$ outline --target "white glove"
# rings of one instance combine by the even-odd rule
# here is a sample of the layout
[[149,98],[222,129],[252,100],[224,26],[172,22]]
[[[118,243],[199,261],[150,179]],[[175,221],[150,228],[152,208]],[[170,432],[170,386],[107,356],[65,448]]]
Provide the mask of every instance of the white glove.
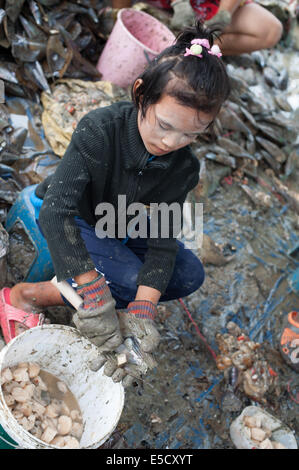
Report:
[[174,13],[170,23],[170,26],[175,29],[183,29],[187,26],[191,26],[194,21],[195,15],[189,0],[176,0],[175,2],[171,3]]
[[219,26],[223,31],[231,22],[232,16],[230,12],[226,10],[221,10],[214,16],[209,20],[205,22],[205,26],[207,26],[210,28],[214,27],[215,25]]

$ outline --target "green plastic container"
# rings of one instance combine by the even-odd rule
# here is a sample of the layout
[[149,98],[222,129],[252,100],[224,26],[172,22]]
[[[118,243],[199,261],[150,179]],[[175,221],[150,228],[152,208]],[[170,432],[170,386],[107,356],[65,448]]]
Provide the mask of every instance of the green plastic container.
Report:
[[14,449],[19,446],[6,432],[0,424],[0,449]]

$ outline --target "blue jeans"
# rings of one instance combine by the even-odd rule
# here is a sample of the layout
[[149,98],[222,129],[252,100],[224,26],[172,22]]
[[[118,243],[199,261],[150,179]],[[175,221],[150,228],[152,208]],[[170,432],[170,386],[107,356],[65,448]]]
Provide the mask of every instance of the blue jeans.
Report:
[[[145,254],[147,250],[147,244],[145,238],[128,239],[125,244],[121,241],[117,239],[107,238],[101,239],[96,236],[94,227],[89,226],[83,219],[76,217],[76,223],[80,230],[81,236],[85,244],[90,256],[94,263],[97,270],[104,275],[111,291],[112,295],[116,301],[116,308],[126,308],[129,302],[134,301],[138,286],[136,284],[138,273],[144,261]],[[204,270],[201,262],[190,249],[185,249],[183,243],[177,241],[179,248],[173,273],[165,293],[161,296],[160,301],[166,301],[176,299],[187,296],[198,289],[204,283]],[[66,280],[72,285],[73,279]]]

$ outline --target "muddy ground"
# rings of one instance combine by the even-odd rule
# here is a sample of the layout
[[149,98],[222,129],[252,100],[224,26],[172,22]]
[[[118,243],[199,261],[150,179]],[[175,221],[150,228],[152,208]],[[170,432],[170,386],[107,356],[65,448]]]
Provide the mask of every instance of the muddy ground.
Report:
[[[255,207],[240,187],[237,180],[223,180],[214,194],[204,206],[204,232],[220,245],[226,257],[234,256],[233,260],[222,266],[205,265],[206,278],[202,288],[183,300],[197,326],[215,352],[218,353],[215,335],[226,331],[225,326],[230,319],[236,322],[251,339],[261,344],[262,356],[278,375],[277,384],[274,391],[265,395],[264,401],[258,402],[250,398],[239,388],[235,393],[237,398],[231,402],[225,402],[224,395],[228,388],[228,382],[223,372],[217,369],[214,359],[200,338],[194,326],[179,301],[160,304],[157,322],[162,338],[157,355],[158,367],[149,373],[142,384],[132,386],[126,393],[125,406],[117,428],[104,447],[119,449],[123,448],[136,449],[142,448],[161,449],[229,449],[234,448],[229,432],[230,424],[246,406],[254,404],[260,406],[281,420],[293,430],[298,439],[299,424],[298,405],[294,400],[298,400],[298,375],[282,360],[278,346],[282,328],[282,320],[289,311],[298,309],[299,298],[290,288],[287,278],[299,263],[287,253],[298,243],[298,215],[285,204],[274,198],[271,209]],[[48,309],[47,315],[53,323],[71,324],[71,309],[62,308]],[[295,186],[299,176],[298,169],[288,180],[288,184]],[[216,163],[210,163],[209,170],[214,172]],[[254,188],[254,181],[249,182]]]
[[[235,398],[229,401],[225,400],[228,384],[226,374],[217,368],[214,359],[179,301],[168,302],[160,305],[157,323],[162,338],[157,355],[158,367],[149,373],[141,384],[136,384],[126,391],[125,404],[121,418],[115,431],[103,447],[118,449],[126,448],[131,449],[147,448],[156,449],[234,449],[229,432],[230,425],[247,405],[259,405],[291,428],[299,445],[298,376],[282,359],[278,347],[284,319],[288,312],[299,309],[299,297],[290,288],[288,277],[299,265],[299,257],[290,256],[289,252],[299,243],[299,216],[283,199],[271,194],[271,208],[255,206],[241,188],[239,183],[244,183],[244,175],[240,178],[222,178],[216,190],[204,205],[204,233],[219,245],[226,261],[233,255],[232,260],[219,266],[205,262],[206,279],[202,287],[194,294],[183,300],[194,321],[212,349],[217,353],[216,333],[225,333],[228,321],[235,321],[245,334],[261,345],[261,354],[277,375],[276,386],[259,401],[249,398],[240,386],[235,389]],[[294,121],[299,116],[294,106],[298,100],[298,67],[295,75],[291,73],[297,67],[294,52],[290,54],[277,53],[277,61],[285,61],[291,75],[288,93],[294,109]],[[24,273],[17,271],[13,256],[24,260],[23,267],[25,273],[32,257],[29,247],[27,252],[12,250],[9,259],[10,271],[9,286],[21,280]],[[71,325],[72,311],[67,307],[49,309],[45,312],[51,323]],[[298,192],[299,170],[297,167],[285,182]],[[214,180],[221,165],[207,160],[208,173]],[[259,191],[263,189],[247,175],[247,185]],[[259,168],[263,177],[263,169]]]
[[[228,390],[228,381],[225,373],[218,370],[211,354],[200,338],[193,324],[179,301],[165,303],[160,306],[158,324],[162,339],[157,356],[159,366],[147,376],[142,386],[134,387],[126,392],[125,408],[116,431],[105,445],[113,448],[233,449],[234,445],[230,438],[229,429],[232,422],[247,405],[259,405],[290,427],[299,443],[298,376],[283,360],[279,351],[279,341],[282,331],[283,320],[288,312],[299,309],[299,297],[290,288],[288,277],[299,265],[299,256],[288,256],[299,240],[299,216],[280,198],[271,193],[271,207],[267,209],[253,204],[238,184],[244,181],[234,178],[222,180],[215,192],[204,205],[203,232],[221,246],[222,252],[227,258],[234,255],[233,261],[220,266],[205,264],[206,279],[202,287],[195,293],[183,300],[193,319],[213,350],[218,353],[215,335],[227,331],[225,325],[231,320],[237,323],[245,334],[261,345],[261,354],[271,368],[277,373],[276,386],[258,402],[247,396],[240,386],[236,388],[234,401],[225,401],[225,394]],[[288,96],[294,110],[293,119],[296,120],[298,97],[298,70],[295,66],[295,55],[284,53],[274,53],[277,63],[283,62],[290,74]],[[298,191],[299,171],[298,167],[285,181],[290,188]],[[208,174],[215,175],[222,165],[207,161]],[[263,189],[248,177],[248,185],[258,191]],[[260,169],[262,178],[265,173]]]
[[[299,298],[291,292],[286,278],[296,265],[286,254],[298,237],[295,213],[278,205],[265,212],[255,209],[235,183],[222,185],[210,201],[210,207],[204,211],[204,230],[217,242],[235,250],[235,259],[224,266],[206,266],[206,281],[199,291],[185,299],[191,315],[210,344],[215,349],[215,333],[223,331],[228,320],[233,320],[239,324],[244,332],[256,341],[261,343],[264,356],[279,376],[279,390],[267,397],[262,406],[289,426],[298,436],[299,426],[298,404],[294,402],[288,390],[288,384],[298,391],[298,375],[289,368],[281,358],[278,348],[282,327],[282,318],[290,311],[298,308]],[[218,371],[212,357],[201,341],[186,313],[178,302],[168,302],[160,315],[159,321],[162,338],[158,356],[159,367],[147,377],[142,389],[129,391],[126,396],[126,404],[119,426],[124,440],[118,444],[127,447],[174,448],[234,448],[229,433],[230,424],[245,406],[258,403],[251,400],[243,393],[235,392],[242,403],[241,410],[232,412],[222,404],[222,399],[227,383],[222,372]]]

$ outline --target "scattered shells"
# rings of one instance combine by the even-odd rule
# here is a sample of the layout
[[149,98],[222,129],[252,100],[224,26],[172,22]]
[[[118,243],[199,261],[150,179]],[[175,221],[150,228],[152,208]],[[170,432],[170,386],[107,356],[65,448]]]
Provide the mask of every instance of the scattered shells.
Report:
[[65,438],[62,436],[59,435],[55,437],[50,443],[52,445],[54,445],[60,447],[64,447],[65,443]]
[[83,431],[83,424],[81,423],[75,422],[73,423],[72,424],[71,435],[77,438],[79,440],[82,435]]
[[48,389],[46,385],[43,380],[42,380],[40,376],[35,376],[32,380],[33,384],[37,386],[42,391],[48,391]]
[[14,380],[18,382],[25,382],[29,381],[29,376],[27,370],[27,368],[18,368],[14,370],[12,375],[13,375]]
[[28,400],[30,397],[31,399],[33,395],[35,390],[35,386],[32,384],[28,384],[24,386],[24,389],[28,396]]
[[38,402],[37,401],[33,401],[32,406],[33,412],[35,412],[40,418],[45,412],[45,407]]
[[30,432],[31,432],[31,434],[35,436],[37,439],[41,439],[41,438],[43,431],[41,427],[42,426],[36,425],[35,425]]
[[45,413],[48,417],[53,418],[55,418],[59,416],[59,412],[60,408],[58,404],[52,403],[46,407],[46,409]]
[[252,428],[257,427],[255,428],[260,428],[261,426],[261,417],[257,415],[258,416],[245,416],[244,418],[244,422],[247,427]]
[[34,427],[34,423],[24,416],[22,418],[18,420],[22,427],[24,427],[25,430],[29,431]]
[[69,416],[63,415],[58,418],[58,428],[59,434],[64,435],[62,436],[69,434],[72,428],[72,420]]
[[40,371],[40,368],[38,364],[33,363],[29,363],[28,370],[29,376],[30,378],[34,378],[37,377]]
[[70,448],[71,449],[79,448],[79,441],[74,437],[70,436],[66,436],[65,439],[65,443],[64,447]]
[[1,384],[3,384],[9,382],[13,380],[13,377],[10,369],[8,368],[7,368],[3,370],[1,376]]
[[260,427],[256,425],[256,417],[252,416],[245,416],[244,418],[244,422],[245,426],[251,428],[256,427]]
[[80,412],[77,410],[75,409],[70,412],[70,416],[73,421],[81,422],[82,418]]
[[267,438],[261,442],[259,447],[262,449],[273,449],[273,445],[269,438]]
[[227,329],[229,334],[237,337],[241,335],[241,328],[235,323],[231,321],[229,321],[226,326]]
[[7,405],[8,406],[10,407],[11,406],[15,403],[15,400],[11,394],[5,394],[4,392],[4,398]]
[[4,384],[2,388],[5,393],[9,393],[10,394],[13,388],[17,386],[19,386],[19,384],[17,382],[13,381],[9,382],[8,382]]
[[14,387],[11,393],[14,399],[18,402],[25,402],[27,401],[29,397],[27,392],[20,387]]
[[49,443],[53,440],[57,433],[57,430],[49,426],[48,426],[43,433],[41,437],[41,441],[42,440],[47,443]]
[[252,439],[253,439],[257,441],[261,442],[265,439],[266,435],[266,434],[262,429],[254,427],[254,428],[251,429],[251,435]]
[[262,417],[259,415],[252,416],[248,416],[244,415],[243,417],[244,429],[246,435],[253,443],[257,448],[262,449],[287,449],[284,445],[279,442],[275,441],[271,441],[272,431],[265,426],[262,422]]
[[62,382],[60,380],[58,383],[57,381],[57,386],[58,390],[62,392],[62,393],[66,393],[68,390],[67,386]]
[[[82,416],[78,408],[73,408],[74,404],[70,407],[70,403],[74,402],[70,391],[65,383],[50,374],[43,372],[38,364],[32,363],[21,363],[16,366],[4,369],[1,373],[1,382],[4,399],[12,414],[19,424],[38,439],[57,447],[74,449],[80,447],[80,441],[83,431]],[[58,400],[62,393],[65,398]],[[48,384],[47,376],[51,377]],[[66,404],[67,398],[71,401]],[[55,397],[55,389],[58,393]],[[42,377],[38,374],[42,373]]]
[[26,402],[16,406],[25,417],[28,417],[32,415],[32,407],[30,403]]
[[225,356],[219,356],[216,361],[217,367],[219,370],[223,370],[232,365],[232,361],[229,357]]
[[238,371],[238,386],[246,395],[256,400],[262,401],[266,393],[277,387],[277,374],[272,369],[264,358],[259,344],[251,340],[234,322],[230,321],[226,325],[228,332],[223,334],[217,333],[215,338],[219,349],[219,353],[216,359],[216,365],[219,370],[225,370],[234,366]]
[[121,353],[117,355],[117,364],[119,367],[124,365],[127,361],[127,358],[125,353]]
[[64,401],[63,403],[62,401],[61,406],[61,414],[68,416],[70,416],[71,412],[69,408]]

